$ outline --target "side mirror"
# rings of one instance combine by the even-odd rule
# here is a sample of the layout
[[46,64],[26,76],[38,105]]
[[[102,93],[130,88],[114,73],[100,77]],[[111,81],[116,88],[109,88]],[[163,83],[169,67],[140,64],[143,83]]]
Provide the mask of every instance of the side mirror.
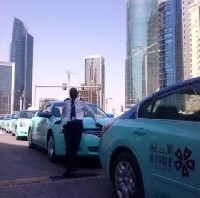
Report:
[[46,118],[50,118],[51,116],[49,112],[41,112],[37,115],[40,117]]
[[114,118],[114,114],[107,114],[107,117],[110,118]]

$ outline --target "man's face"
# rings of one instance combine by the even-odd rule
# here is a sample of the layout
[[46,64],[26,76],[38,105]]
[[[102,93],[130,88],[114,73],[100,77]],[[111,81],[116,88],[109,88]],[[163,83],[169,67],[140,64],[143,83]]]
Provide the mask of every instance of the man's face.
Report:
[[71,99],[76,99],[78,94],[77,90],[75,89],[71,89],[70,91],[70,95]]

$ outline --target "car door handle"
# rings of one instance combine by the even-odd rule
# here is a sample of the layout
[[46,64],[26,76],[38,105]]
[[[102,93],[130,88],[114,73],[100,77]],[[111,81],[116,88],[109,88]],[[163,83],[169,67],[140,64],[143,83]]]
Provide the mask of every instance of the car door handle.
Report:
[[147,132],[142,128],[136,128],[138,129],[133,129],[133,133],[141,136],[142,135],[143,135]]

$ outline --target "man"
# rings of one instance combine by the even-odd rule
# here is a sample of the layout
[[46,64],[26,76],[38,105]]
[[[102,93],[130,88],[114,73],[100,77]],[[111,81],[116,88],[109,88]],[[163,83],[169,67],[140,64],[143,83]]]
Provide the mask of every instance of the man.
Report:
[[67,124],[63,126],[64,130],[64,134],[66,146],[66,173],[63,174],[64,177],[73,177],[77,169],[76,159],[77,157],[77,153],[81,139],[83,130],[83,122],[82,122],[84,115],[84,110],[88,111],[90,113],[96,124],[96,127],[101,128],[102,128],[102,125],[97,122],[97,119],[94,113],[91,108],[87,105],[87,103],[82,100],[77,98],[78,94],[78,92],[76,88],[71,88],[69,92],[70,97],[65,100],[64,99],[65,107],[65,113]]

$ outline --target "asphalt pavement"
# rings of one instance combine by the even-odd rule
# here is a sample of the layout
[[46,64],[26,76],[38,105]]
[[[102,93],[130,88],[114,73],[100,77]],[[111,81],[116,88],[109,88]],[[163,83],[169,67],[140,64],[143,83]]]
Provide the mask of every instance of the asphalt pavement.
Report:
[[70,198],[114,198],[115,194],[112,185],[106,177],[98,162],[92,159],[79,159],[79,172],[80,177],[76,178],[66,179],[61,176],[64,170],[64,164],[62,159],[56,163],[49,162],[45,151],[41,149],[29,149],[27,145],[27,140],[17,140],[9,134],[0,131],[0,198],[65,198],[63,197]]

